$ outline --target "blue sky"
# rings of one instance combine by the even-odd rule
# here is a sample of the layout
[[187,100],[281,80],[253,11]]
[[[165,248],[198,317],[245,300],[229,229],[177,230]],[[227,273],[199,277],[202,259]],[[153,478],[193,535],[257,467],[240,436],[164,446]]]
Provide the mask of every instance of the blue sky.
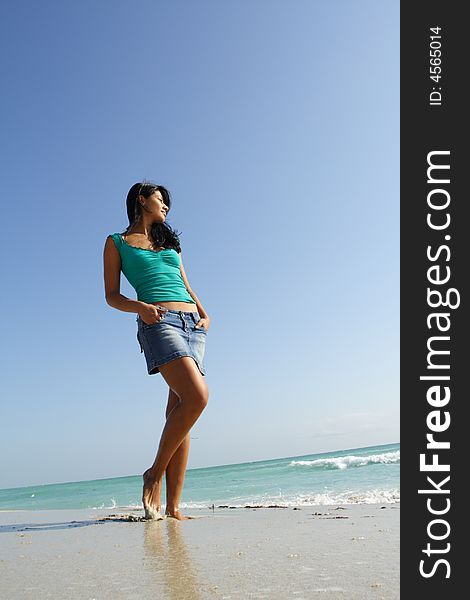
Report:
[[[49,2],[4,3],[0,9],[3,93],[0,98],[2,119],[3,209],[1,315],[2,421],[0,488],[140,474],[152,463],[163,426],[168,388],[161,376],[148,376],[136,337],[135,315],[110,308],[104,300],[102,253],[106,236],[127,227],[125,200],[129,186],[145,177],[169,187],[174,205],[167,221],[181,233],[182,254],[188,279],[212,320],[205,347],[209,404],[191,432],[190,468],[273,458],[399,441],[399,3],[368,0],[236,1]],[[135,293],[123,277],[122,293],[134,299]]]

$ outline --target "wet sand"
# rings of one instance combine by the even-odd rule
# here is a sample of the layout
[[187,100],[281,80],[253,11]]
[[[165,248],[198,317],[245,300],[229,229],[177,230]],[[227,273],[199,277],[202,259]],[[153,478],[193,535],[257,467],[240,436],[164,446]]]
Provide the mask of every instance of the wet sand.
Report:
[[291,508],[182,509],[183,514],[201,517],[181,522],[171,518],[159,521],[119,520],[119,515],[142,516],[144,511],[90,510],[0,511],[0,561],[1,595],[3,600],[33,599],[88,600],[201,600],[205,599],[328,600],[399,600],[399,504],[373,504]]

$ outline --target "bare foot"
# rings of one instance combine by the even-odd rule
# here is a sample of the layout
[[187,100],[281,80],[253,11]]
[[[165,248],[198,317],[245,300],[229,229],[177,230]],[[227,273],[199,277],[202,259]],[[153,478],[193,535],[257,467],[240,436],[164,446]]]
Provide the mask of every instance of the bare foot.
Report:
[[143,480],[144,482],[142,500],[144,506],[145,516],[146,519],[155,520],[164,519],[167,517],[161,514],[161,494],[162,480],[157,481],[153,475],[150,468],[143,473]]
[[165,516],[174,518],[178,520],[187,520],[192,519],[195,517],[189,516],[185,516],[180,512],[178,508],[174,509],[167,509],[166,514]]

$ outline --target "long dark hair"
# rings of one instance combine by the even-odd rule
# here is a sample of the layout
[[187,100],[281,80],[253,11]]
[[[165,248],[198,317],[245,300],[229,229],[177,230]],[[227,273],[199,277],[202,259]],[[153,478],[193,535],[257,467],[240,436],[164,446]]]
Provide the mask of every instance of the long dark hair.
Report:
[[[156,191],[161,193],[163,200],[169,211],[171,208],[171,200],[169,191],[164,186],[145,181],[134,184],[130,189],[128,193],[126,202],[129,225],[123,233],[125,236],[136,222],[137,223],[141,216],[142,212],[142,207],[138,199],[140,194],[146,198]],[[179,240],[179,233],[170,227],[166,221],[163,223],[152,223],[150,233],[152,242],[155,247],[173,248],[180,254],[181,248]]]

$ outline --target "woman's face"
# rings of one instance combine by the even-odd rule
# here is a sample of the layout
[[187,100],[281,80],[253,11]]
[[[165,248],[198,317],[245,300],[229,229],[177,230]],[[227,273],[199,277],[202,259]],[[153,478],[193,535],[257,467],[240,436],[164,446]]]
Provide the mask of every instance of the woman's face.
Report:
[[162,223],[165,221],[168,210],[168,206],[164,202],[162,195],[160,191],[156,190],[147,198],[141,195],[140,198],[144,205],[144,210],[148,215],[153,217],[153,222],[157,222]]

